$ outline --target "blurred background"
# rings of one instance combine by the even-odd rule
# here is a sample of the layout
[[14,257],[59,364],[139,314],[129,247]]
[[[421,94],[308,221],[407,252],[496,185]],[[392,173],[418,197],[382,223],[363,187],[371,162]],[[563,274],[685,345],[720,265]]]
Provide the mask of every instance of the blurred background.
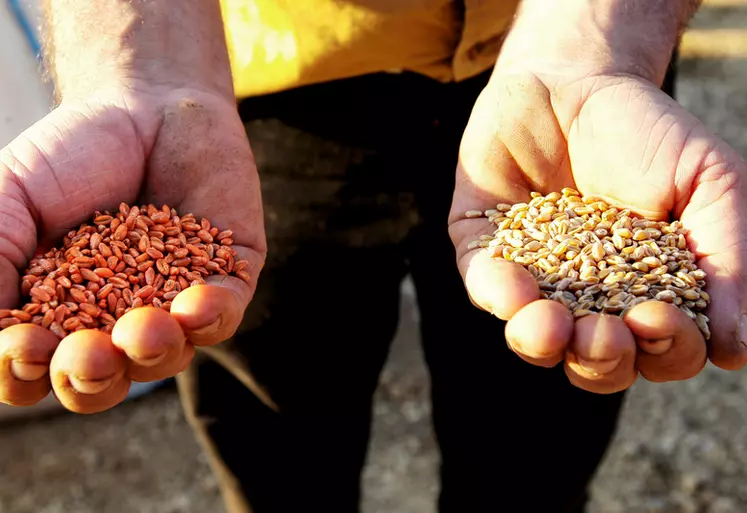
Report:
[[[129,401],[111,411],[93,416],[78,416],[60,411],[51,399],[34,408],[16,409],[0,405],[0,513],[189,513],[222,511],[218,491],[205,461],[184,420],[174,388],[168,382],[155,390],[136,389]],[[710,366],[696,379],[683,383],[659,385],[638,381],[628,397],[618,434],[593,485],[593,503],[588,513],[747,513],[747,372],[725,373]],[[364,513],[435,513],[438,455],[431,428],[427,377],[418,344],[417,314],[409,281],[404,283],[401,325],[376,395],[374,431],[364,481]],[[679,101],[746,156],[747,144],[747,0],[707,0],[683,39],[681,65],[677,91]],[[33,0],[0,0],[0,148],[50,110],[50,87],[40,79],[35,34],[39,14]]]

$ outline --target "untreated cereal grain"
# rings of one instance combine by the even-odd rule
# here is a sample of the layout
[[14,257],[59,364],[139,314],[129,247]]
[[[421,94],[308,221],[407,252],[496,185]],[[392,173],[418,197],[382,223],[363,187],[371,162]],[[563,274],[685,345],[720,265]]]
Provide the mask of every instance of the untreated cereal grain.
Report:
[[[492,257],[510,260],[524,266],[537,281],[541,297],[558,301],[569,307],[577,318],[597,312],[605,312],[623,315],[640,302],[655,300],[673,304],[694,320],[705,338],[709,338],[708,318],[704,313],[711,299],[705,291],[707,273],[697,267],[694,254],[687,250],[687,242],[682,225],[678,220],[671,223],[640,218],[627,209],[615,208],[596,197],[583,197],[573,188],[544,195],[534,192],[529,203],[498,204],[495,209],[485,211],[471,210],[464,214],[468,218],[486,217],[494,227],[494,232],[469,243],[468,249],[485,248]],[[222,264],[219,269],[241,273],[245,264],[234,263],[218,250],[214,259],[203,267],[211,272],[218,261]],[[225,243],[221,232],[217,238]]]

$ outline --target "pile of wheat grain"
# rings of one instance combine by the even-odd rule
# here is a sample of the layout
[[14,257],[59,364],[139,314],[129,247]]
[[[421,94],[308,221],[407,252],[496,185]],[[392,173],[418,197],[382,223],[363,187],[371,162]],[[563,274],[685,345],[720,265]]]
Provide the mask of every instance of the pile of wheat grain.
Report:
[[0,330],[24,322],[34,323],[48,329],[61,338],[74,331],[93,328],[110,333],[117,319],[133,308],[150,305],[168,310],[177,294],[188,287],[205,283],[205,278],[213,274],[233,275],[249,283],[248,261],[236,260],[231,230],[221,231],[204,218],[198,221],[192,213],[180,217],[174,209],[164,206],[160,209],[152,205],[130,207],[123,202],[116,213],[95,212],[90,224],[85,224],[67,234],[59,249],[53,249],[32,259],[21,281],[21,296],[27,303],[17,310],[0,309]]
[[487,217],[497,228],[492,235],[485,235],[470,244],[469,249],[484,248],[495,258],[501,258],[521,264],[536,278],[542,297],[558,301],[566,306],[578,317],[597,312],[625,315],[633,306],[648,300],[664,301],[675,305],[696,323],[706,339],[710,338],[709,321],[704,312],[711,300],[706,291],[706,273],[697,267],[695,256],[689,251],[681,223],[649,220],[635,216],[629,210],[612,207],[599,198],[583,197],[575,189],[565,189],[545,195],[533,191],[529,203],[501,204],[488,211],[471,210],[466,213],[467,218]]

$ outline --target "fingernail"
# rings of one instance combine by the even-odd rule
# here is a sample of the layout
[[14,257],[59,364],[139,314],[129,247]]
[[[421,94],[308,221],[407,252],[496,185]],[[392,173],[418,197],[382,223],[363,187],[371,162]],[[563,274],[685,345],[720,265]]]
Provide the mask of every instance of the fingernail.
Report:
[[221,319],[219,317],[217,320],[210,324],[201,328],[191,330],[191,333],[198,335],[202,335],[214,332],[218,329],[221,323]]
[[556,355],[550,353],[546,353],[542,354],[541,353],[528,350],[517,342],[509,342],[509,346],[513,351],[521,354],[529,358],[537,360],[542,360]]
[[747,313],[742,313],[740,317],[739,332],[739,340],[742,345],[747,346]]
[[113,377],[100,380],[81,379],[70,375],[68,378],[73,388],[78,392],[82,394],[91,395],[102,393],[110,387],[113,381]]
[[639,346],[642,350],[648,354],[655,355],[660,355],[666,353],[671,347],[673,343],[673,338],[666,338],[655,340],[641,339],[639,342]]
[[10,369],[12,376],[21,381],[32,382],[42,378],[48,373],[49,366],[45,364],[35,364],[16,361],[11,361],[10,365]]
[[576,357],[579,364],[586,372],[595,375],[601,375],[609,373],[615,369],[620,363],[622,359],[622,356],[611,360],[591,360],[585,359],[577,355]]
[[130,360],[140,366],[145,367],[152,367],[157,365],[163,361],[169,353],[164,353],[160,355],[152,358],[139,358],[128,355]]

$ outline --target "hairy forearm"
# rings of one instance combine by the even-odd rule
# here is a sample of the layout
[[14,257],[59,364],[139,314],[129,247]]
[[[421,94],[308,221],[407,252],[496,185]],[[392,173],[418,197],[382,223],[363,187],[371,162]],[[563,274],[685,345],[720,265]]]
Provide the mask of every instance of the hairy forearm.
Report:
[[634,73],[657,83],[662,81],[674,50],[685,27],[698,8],[702,0],[523,0],[504,48],[504,59],[509,66],[521,60],[544,59],[554,58],[557,63],[593,73],[601,70]]
[[92,94],[101,89],[147,87],[152,88],[200,88],[231,97],[233,93],[230,69],[218,0],[45,0],[46,25],[45,32],[45,52],[49,71],[54,80],[59,96]]

